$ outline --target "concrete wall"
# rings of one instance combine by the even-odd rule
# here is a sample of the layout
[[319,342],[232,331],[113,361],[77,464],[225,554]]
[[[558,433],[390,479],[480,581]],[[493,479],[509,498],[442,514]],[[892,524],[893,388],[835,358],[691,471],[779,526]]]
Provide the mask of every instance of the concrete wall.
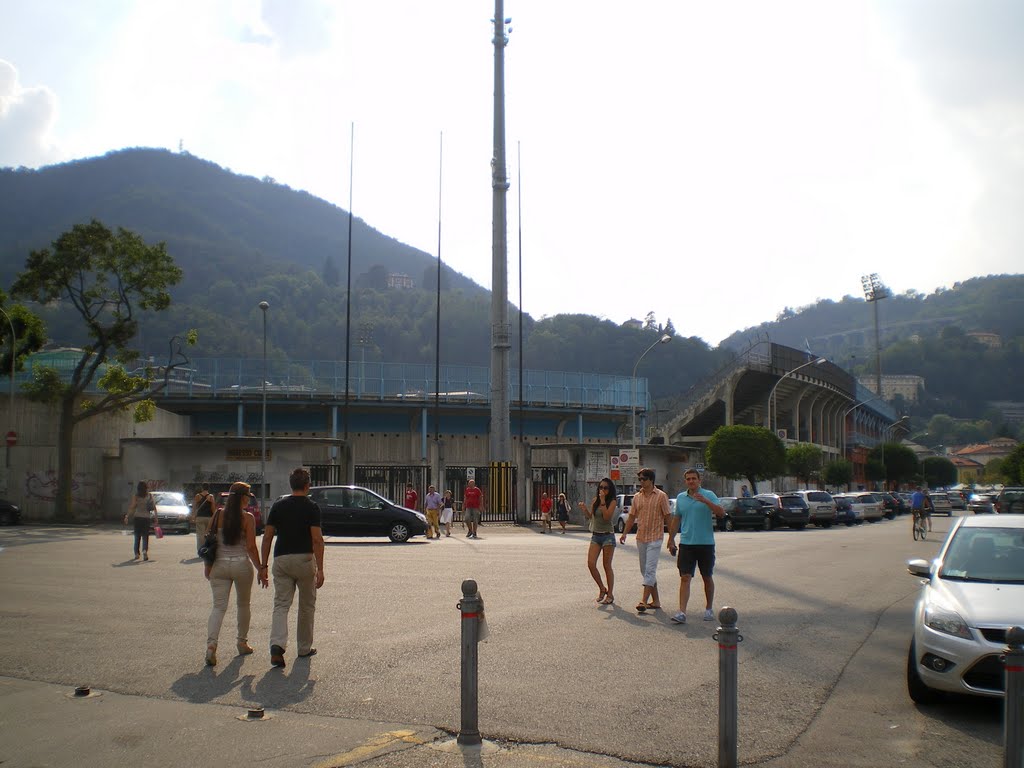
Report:
[[[18,435],[17,445],[9,450],[0,475],[0,495],[20,506],[27,521],[44,521],[53,519],[57,480],[57,441],[59,426],[59,411],[54,407],[29,401],[16,395],[12,419],[8,398],[0,398],[0,425],[6,425],[3,432],[13,429]],[[105,459],[119,454],[119,443],[125,437],[187,436],[189,429],[189,418],[157,409],[154,420],[135,425],[130,411],[101,414],[80,423],[74,431],[72,505],[77,519],[88,520],[112,518],[104,467]]]

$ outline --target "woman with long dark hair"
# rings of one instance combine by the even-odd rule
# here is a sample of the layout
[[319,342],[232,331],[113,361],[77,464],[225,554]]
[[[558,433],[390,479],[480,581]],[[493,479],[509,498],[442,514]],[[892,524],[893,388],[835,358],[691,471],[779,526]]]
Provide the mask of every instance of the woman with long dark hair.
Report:
[[208,623],[208,642],[205,660],[207,665],[215,666],[219,635],[226,614],[231,588],[235,586],[237,618],[237,649],[240,656],[254,653],[247,641],[251,615],[250,600],[255,568],[260,569],[260,558],[255,539],[255,519],[245,508],[251,495],[250,485],[237,481],[231,487],[224,508],[216,513],[211,522],[211,531],[217,532],[218,544],[215,563],[205,565],[205,574],[210,583],[213,599],[213,606]]
[[142,556],[145,561],[149,561],[148,546],[150,527],[151,522],[156,522],[156,506],[149,492],[145,481],[139,481],[135,493],[131,498],[128,511],[123,519],[126,526],[131,519],[133,525],[134,539],[134,561],[138,561],[140,557],[140,543]]
[[[587,562],[588,568],[599,589],[597,603],[604,605],[614,604],[614,574],[612,568],[612,560],[615,548],[614,520],[617,501],[616,487],[610,478],[605,477],[600,480],[596,494],[590,507],[580,501],[579,506],[588,522],[592,537],[588,552]],[[597,566],[598,553],[602,554],[602,561],[607,585],[603,582]]]

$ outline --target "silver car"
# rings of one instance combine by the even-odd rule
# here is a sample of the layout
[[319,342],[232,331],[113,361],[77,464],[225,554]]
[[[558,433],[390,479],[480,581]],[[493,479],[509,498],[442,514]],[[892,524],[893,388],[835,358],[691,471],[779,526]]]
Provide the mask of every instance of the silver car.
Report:
[[913,632],[907,663],[907,687],[911,699],[919,704],[934,704],[944,692],[1000,697],[1005,695],[1005,677],[1001,655],[1006,645],[1006,632],[1009,627],[1024,625],[1024,516],[957,517],[935,561],[916,559],[908,562],[908,573],[926,579],[915,610]]
[[155,502],[158,523],[165,533],[175,532],[185,534],[190,532],[190,518],[191,512],[183,494],[179,492],[159,491],[150,492]]

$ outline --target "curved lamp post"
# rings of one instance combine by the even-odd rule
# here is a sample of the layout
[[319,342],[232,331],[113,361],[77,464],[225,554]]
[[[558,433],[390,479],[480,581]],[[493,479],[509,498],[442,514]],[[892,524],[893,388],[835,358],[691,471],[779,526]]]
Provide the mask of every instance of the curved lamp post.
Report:
[[769,409],[771,416],[772,433],[777,435],[777,408],[775,404],[775,394],[778,387],[784,379],[804,368],[813,365],[818,365],[826,362],[826,358],[820,357],[807,362],[785,373],[774,386],[771,391],[769,397]]
[[857,408],[880,398],[880,395],[876,395],[863,401],[858,402],[843,412],[843,456],[844,460],[846,458],[847,442],[846,416]]
[[259,305],[263,316],[263,347],[262,386],[262,417],[261,440],[261,491],[260,496],[261,512],[264,516],[264,521],[267,513],[266,506],[266,493],[267,485],[265,475],[266,451],[266,417],[267,397],[266,393],[267,361],[267,312],[270,304],[266,301],[261,301]]
[[[910,417],[906,415],[895,422],[887,426],[883,431],[881,436],[881,440],[879,444],[880,452],[880,462],[885,472],[884,447],[887,432],[897,426],[909,421]],[[883,490],[887,490],[887,477],[883,476]]]
[[636,375],[638,366],[646,354],[659,344],[668,343],[673,337],[668,334],[663,334],[658,340],[653,343],[641,354],[633,368],[632,377],[631,419],[632,427],[632,448],[635,449],[637,444],[636,431],[636,414],[637,382]]
[[[15,372],[16,350],[16,335],[12,320],[9,314],[0,307],[0,313],[2,313],[10,325],[11,335],[11,359],[10,382],[10,398],[8,419],[11,426],[9,431],[13,431],[14,417],[14,404]],[[10,446],[8,445],[6,452],[6,466],[10,468]]]

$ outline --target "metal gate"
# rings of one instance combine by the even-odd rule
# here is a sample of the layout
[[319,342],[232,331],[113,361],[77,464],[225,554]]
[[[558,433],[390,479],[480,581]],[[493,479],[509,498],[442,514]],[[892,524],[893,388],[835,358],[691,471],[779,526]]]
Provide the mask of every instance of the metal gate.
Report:
[[406,485],[410,482],[416,491],[419,499],[417,511],[421,511],[429,482],[430,468],[422,465],[392,466],[382,465],[375,466],[355,465],[355,484],[369,489],[399,505],[404,504]]
[[547,493],[552,502],[552,519],[555,515],[557,498],[559,493],[566,493],[568,499],[568,467],[533,467],[532,499],[529,511],[529,518],[532,522],[541,520],[540,503],[542,494]]
[[[483,492],[486,510],[482,512],[481,522],[515,522],[517,467],[510,465],[497,468],[496,478],[491,478],[491,468],[487,466],[468,467],[464,466],[448,466],[445,470],[445,485],[440,491],[451,490],[456,502],[456,521],[462,522],[462,501],[467,483],[467,471],[472,468],[476,484]],[[492,502],[492,483],[496,480],[504,484],[511,496],[512,504],[508,509],[495,508]]]
[[342,466],[335,464],[317,464],[308,466],[312,486],[324,486],[339,485],[343,484],[342,473]]

